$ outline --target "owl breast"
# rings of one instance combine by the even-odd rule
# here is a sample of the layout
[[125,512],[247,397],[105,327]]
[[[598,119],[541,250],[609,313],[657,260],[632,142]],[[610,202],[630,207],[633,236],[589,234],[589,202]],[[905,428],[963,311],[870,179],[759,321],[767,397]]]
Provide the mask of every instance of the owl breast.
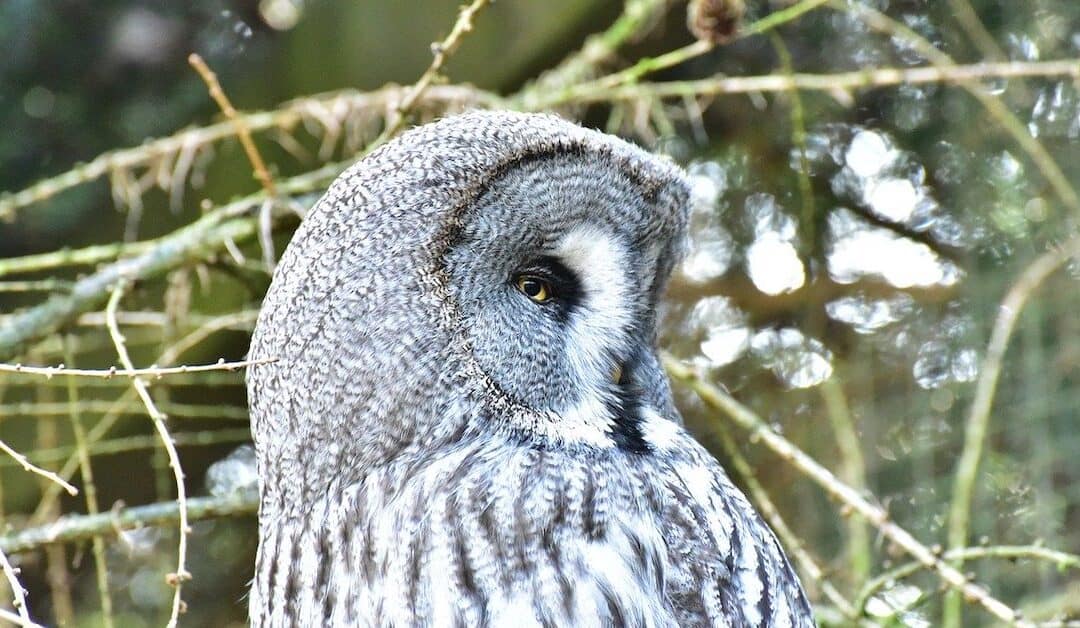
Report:
[[[361,483],[335,488],[308,511],[270,524],[265,546],[260,548],[258,575],[270,599],[253,601],[253,608],[266,608],[256,625],[283,626],[304,617],[304,623],[341,626],[665,626],[724,625],[735,617],[738,625],[775,625],[776,603],[760,607],[770,583],[756,580],[779,556],[757,555],[760,538],[739,537],[753,528],[734,521],[735,510],[717,522],[694,508],[693,487],[656,481],[656,468],[641,474],[642,459],[628,460],[618,451],[577,456],[505,442],[467,440],[437,456],[421,452],[404,453],[398,461],[370,473]],[[739,571],[749,552],[755,554],[752,569]]]

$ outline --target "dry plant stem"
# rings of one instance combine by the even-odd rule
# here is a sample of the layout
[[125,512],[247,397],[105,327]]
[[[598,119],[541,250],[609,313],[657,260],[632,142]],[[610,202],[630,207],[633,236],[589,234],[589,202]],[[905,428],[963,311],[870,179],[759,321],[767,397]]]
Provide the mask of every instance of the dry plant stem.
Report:
[[188,56],[188,62],[200,75],[207,86],[210,95],[218,105],[228,120],[234,125],[236,133],[253,168],[254,174],[266,192],[269,197],[277,196],[273,180],[252,138],[251,131],[242,117],[240,117],[221,87],[216,75],[198,54],[193,53]]
[[0,364],[0,372],[35,375],[51,378],[58,375],[70,376],[103,378],[108,379],[115,377],[140,377],[144,376],[158,378],[168,375],[194,373],[213,371],[232,371],[251,366],[272,363],[277,358],[263,358],[263,359],[227,362],[222,359],[216,363],[201,365],[183,365],[175,367],[153,367],[137,369],[129,368],[118,369],[114,367],[109,369],[82,369],[68,368],[63,365],[52,367],[36,367],[17,364]]
[[[146,407],[168,456],[169,465],[173,472],[176,487],[179,527],[179,536],[177,558],[177,571],[168,579],[174,587],[173,603],[167,627],[174,628],[177,624],[182,605],[181,597],[183,582],[190,579],[190,574],[186,569],[187,547],[189,528],[186,491],[183,472],[175,446],[165,424],[165,416],[158,410],[150,396],[146,382],[136,375],[132,380],[132,384]],[[120,361],[127,370],[135,370],[126,348],[124,339],[116,322],[115,314],[124,292],[124,285],[120,282],[113,291],[106,308],[106,317],[110,335],[115,345]]]
[[30,618],[25,595],[26,592],[18,578],[18,574],[15,568],[10,564],[4,551],[0,549],[0,566],[6,579],[14,599],[13,600],[14,607],[18,615],[18,621],[20,625],[35,625]]
[[[799,167],[797,175],[802,211],[799,223],[802,251],[804,255],[808,254],[812,255],[816,247],[816,211],[807,150],[807,135],[802,98],[798,89],[792,88],[786,93],[790,99],[790,114],[792,143],[799,152]],[[790,51],[778,33],[772,32],[770,38],[774,49],[778,55],[784,76],[791,77],[794,73]]]
[[[167,318],[163,312],[139,310],[141,311],[125,311],[117,312],[117,320],[121,325],[130,326],[140,326],[161,327],[167,325]],[[257,316],[258,309],[245,309],[226,316],[230,317],[237,317],[235,323],[227,328],[250,330]],[[80,326],[99,327],[105,327],[104,316],[102,312],[90,312],[80,316],[76,322]],[[216,321],[223,317],[193,313],[186,316],[185,320],[193,326],[212,320]]]
[[72,284],[68,281],[56,279],[46,279],[42,280],[22,281],[12,281],[0,282],[0,293],[29,292],[42,292],[63,291],[69,289]]
[[[112,172],[135,168],[144,168],[157,161],[206,147],[237,134],[234,122],[227,121],[203,127],[187,130],[134,147],[105,153],[90,161],[51,178],[42,180],[18,192],[0,196],[0,220],[13,218],[17,210],[47,200],[64,191],[96,180]],[[251,131],[289,130],[307,118],[315,116],[325,120],[327,112],[345,116],[363,112],[382,112],[392,103],[400,100],[405,89],[400,86],[389,86],[370,92],[346,90],[289,101],[275,110],[237,115]],[[503,101],[495,94],[467,86],[433,85],[426,90],[422,100],[441,109],[458,104],[472,104],[493,108]],[[0,275],[17,271],[5,269],[4,261],[0,259]],[[114,255],[89,261],[71,263],[92,263],[118,257]],[[58,252],[49,255],[54,258],[65,254]],[[106,244],[102,249],[115,248]],[[43,268],[33,267],[28,270],[39,270]],[[337,117],[330,122],[340,122]]]
[[667,354],[662,354],[662,362],[672,379],[685,385],[696,393],[706,405],[722,412],[734,422],[751,433],[751,438],[760,440],[771,450],[825,490],[829,495],[865,518],[885,537],[937,574],[946,585],[959,591],[972,602],[980,605],[1000,621],[1022,626],[1032,625],[1021,619],[1016,611],[992,596],[983,588],[969,581],[961,572],[942,560],[929,548],[904,529],[890,520],[887,512],[864,497],[857,491],[843,482],[801,450],[771,429],[763,420],[724,391],[702,379],[693,369]]
[[[1080,196],[1052,157],[1038,140],[1031,135],[1023,122],[1018,119],[999,98],[991,93],[976,81],[965,78],[957,82],[981,103],[990,115],[1000,123],[1035,164],[1063,203],[1074,211],[1080,211]],[[857,16],[872,29],[906,41],[922,56],[939,68],[955,68],[956,64],[953,59],[909,27],[870,7],[859,3],[848,3],[841,0],[829,0],[830,7],[838,11],[847,12]],[[1073,68],[1080,67],[1080,61],[1072,60]],[[1075,70],[1071,75],[1076,76]]]
[[[67,405],[75,443],[75,452],[79,465],[79,469],[85,492],[85,501],[88,514],[95,515],[99,513],[100,509],[95,481],[87,443],[85,427],[82,421],[77,388],[74,380],[69,378],[66,383],[68,396]],[[100,535],[95,535],[91,540],[91,549],[94,560],[95,575],[103,624],[107,628],[113,628],[113,609],[111,591],[109,584],[108,567],[104,541]],[[63,338],[65,359],[74,359],[74,341],[69,335]]]
[[[964,444],[956,469],[948,528],[948,544],[951,551],[965,547],[970,527],[970,515],[978,468],[989,429],[992,406],[1006,351],[1020,313],[1032,295],[1047,278],[1073,258],[1080,257],[1080,236],[1075,236],[1063,244],[1041,255],[1026,268],[1004,297],[992,330],[985,356],[980,367],[971,408],[966,422]],[[962,565],[963,557],[957,559],[957,566]],[[952,621],[960,620],[957,615]]]
[[[988,546],[955,549],[947,552],[942,557],[946,560],[968,560],[994,558],[1010,560],[1027,559],[1040,560],[1054,563],[1060,570],[1069,569],[1080,570],[1080,556],[1037,546]],[[870,580],[860,591],[855,603],[860,615],[863,611],[870,598],[881,589],[888,587],[892,583],[926,569],[926,565],[913,561],[891,569]]]
[[25,620],[18,614],[5,609],[0,608],[0,620],[8,622],[13,625],[28,628],[45,628],[42,626],[32,621]]
[[[129,388],[113,403],[114,408],[107,411],[100,420],[96,422],[86,435],[86,439],[88,447],[102,438],[122,415],[122,408],[128,404],[136,401],[134,390]],[[37,524],[49,518],[49,513],[56,505],[60,489],[54,484],[47,484],[38,505],[30,519],[30,523]],[[73,452],[65,462],[58,473],[61,477],[70,478],[81,468],[78,452]]]
[[424,73],[406,93],[391,115],[383,132],[367,149],[369,151],[383,143],[398,132],[404,125],[407,117],[423,94],[438,77],[446,62],[458,48],[465,34],[472,30],[474,16],[492,0],[473,0],[470,4],[463,6],[449,34],[443,41],[432,44],[433,61]]
[[671,98],[693,96],[705,96],[798,90],[834,92],[844,90],[893,86],[904,84],[961,83],[991,78],[1040,77],[1069,77],[1080,78],[1080,60],[1055,60],[1039,62],[982,63],[969,65],[933,66],[909,68],[878,68],[834,74],[776,74],[742,77],[716,77],[707,79],[599,87],[589,84],[575,91],[572,102],[606,102],[614,100],[635,100],[651,98]]
[[984,57],[995,60],[1002,60],[1007,58],[1004,52],[989,33],[971,4],[968,0],[947,0],[952,16],[960,25],[969,38]]
[[[66,547],[56,545],[43,548],[44,562],[43,572],[48,589],[53,622],[58,626],[70,626],[75,624],[74,598],[72,592],[72,581]],[[36,438],[35,449],[29,453],[28,457],[37,462],[36,453],[58,447],[60,435],[58,429],[60,420],[43,420],[35,426]],[[55,391],[48,388],[38,386],[35,391],[35,397],[50,403],[55,396]],[[56,504],[47,515],[54,520],[61,515],[60,505]],[[44,487],[55,486],[47,481],[42,481]],[[11,464],[10,460],[2,461]]]
[[[835,374],[820,385],[820,392],[826,407],[828,416],[840,454],[841,466],[839,472],[842,479],[858,491],[862,492],[867,489],[865,464],[856,427],[841,384]],[[872,568],[871,541],[866,522],[852,516],[847,522],[848,534],[847,542],[852,571],[852,581],[856,583],[864,582],[869,575]]]
[[[122,531],[151,526],[174,524],[179,516],[179,505],[176,500],[148,505],[118,509],[93,515],[68,515],[47,524],[0,536],[0,551],[14,554],[36,550],[45,545],[56,543],[78,542],[97,535],[113,536]],[[195,497],[187,500],[188,521],[195,521],[232,516],[256,514],[258,498],[254,493],[222,497]]]
[[828,579],[822,569],[806,549],[800,538],[790,528],[779,512],[766,490],[758,481],[753,469],[740,450],[726,426],[719,426],[717,430],[724,452],[739,481],[744,485],[758,509],[801,570],[841,612],[848,619],[855,619],[859,616],[854,607],[835,587]]
[[41,468],[34,465],[24,456],[6,444],[4,441],[0,440],[0,449],[13,458],[24,470],[38,475],[61,486],[70,495],[74,496],[78,494],[78,490],[55,473]]

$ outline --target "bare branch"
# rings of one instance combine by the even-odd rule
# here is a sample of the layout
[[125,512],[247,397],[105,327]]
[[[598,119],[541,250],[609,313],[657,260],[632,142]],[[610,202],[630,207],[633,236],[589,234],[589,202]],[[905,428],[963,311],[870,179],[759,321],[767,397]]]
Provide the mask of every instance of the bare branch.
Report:
[[399,131],[403,126],[408,115],[432,83],[439,75],[446,62],[458,48],[465,34],[472,30],[474,16],[492,0],[473,0],[470,4],[462,8],[451,31],[443,41],[431,44],[434,57],[432,63],[418,80],[406,93],[395,109],[383,132],[372,144],[369,149],[379,146]]
[[[149,393],[149,389],[144,380],[133,376],[132,383],[152,420],[167,454],[170,467],[174,475],[179,518],[179,538],[178,543],[177,570],[168,580],[174,587],[173,602],[168,627],[175,628],[183,605],[181,595],[183,583],[192,577],[186,568],[188,535],[190,528],[188,521],[186,489],[184,482],[184,475],[176,448],[165,424],[165,415],[158,410]],[[116,320],[116,311],[124,293],[125,283],[119,283],[114,289],[109,299],[106,309],[107,326],[121,362],[128,371],[135,370]]]
[[85,377],[93,377],[109,379],[117,376],[126,377],[140,377],[145,376],[159,378],[170,375],[214,371],[233,371],[255,365],[273,363],[278,358],[264,358],[262,359],[227,362],[222,359],[213,364],[195,365],[183,365],[175,367],[153,367],[138,369],[131,368],[89,369],[68,368],[63,364],[53,367],[41,367],[27,366],[20,364],[0,364],[0,372],[35,375],[43,376],[49,378],[59,375]]
[[0,566],[11,590],[14,598],[13,602],[17,615],[14,621],[21,626],[31,626],[38,627],[39,625],[33,622],[29,616],[26,599],[26,592],[18,578],[18,572],[10,563],[7,558],[6,553],[0,550]]
[[[96,535],[112,536],[122,531],[149,526],[173,524],[179,520],[179,505],[175,500],[142,506],[116,509],[94,515],[68,515],[49,523],[9,534],[0,537],[0,552],[19,553],[35,550],[49,544],[83,541]],[[257,496],[252,494],[238,494],[225,497],[188,498],[187,505],[189,522],[229,516],[249,515],[256,513],[258,502]]]
[[859,71],[829,74],[771,74],[759,76],[731,77],[718,77],[696,80],[606,85],[598,82],[584,84],[547,100],[539,100],[534,104],[538,108],[550,107],[566,102],[582,103],[663,98],[674,98],[766,92],[782,92],[794,89],[832,92],[845,90],[913,84],[942,83],[963,83],[992,78],[1041,77],[1080,77],[1080,61],[1073,59],[1035,62],[979,63],[970,65],[934,66],[907,68],[873,68]]
[[24,456],[9,446],[2,440],[0,440],[0,449],[16,460],[23,469],[27,471],[38,475],[61,486],[69,495],[76,496],[79,492],[75,487],[53,472],[41,468],[34,465]]

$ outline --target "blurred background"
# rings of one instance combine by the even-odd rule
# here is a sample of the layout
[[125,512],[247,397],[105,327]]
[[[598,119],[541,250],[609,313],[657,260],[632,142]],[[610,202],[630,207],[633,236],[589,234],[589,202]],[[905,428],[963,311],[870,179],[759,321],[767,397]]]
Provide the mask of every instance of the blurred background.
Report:
[[[661,344],[760,414],[773,428],[869,496],[926,545],[944,545],[967,419],[1001,301],[1029,266],[1076,240],[1080,211],[1073,188],[1080,185],[1080,81],[1074,76],[985,77],[970,86],[998,109],[948,79],[879,87],[686,95],[665,100],[642,93],[557,103],[557,111],[669,155],[689,169],[695,186],[690,253],[672,285]],[[235,137],[154,154],[14,207],[12,194],[111,152],[223,119],[187,56],[199,52],[240,111],[276,110],[289,100],[339,90],[369,92],[389,83],[411,85],[432,62],[431,43],[446,37],[460,8],[455,1],[328,0],[58,1],[7,0],[0,7],[0,192],[0,296],[0,337],[20,313],[69,293],[74,282],[260,187]],[[1003,359],[975,488],[968,543],[993,547],[1035,545],[1080,554],[1080,266],[1074,258],[1031,289]],[[918,37],[960,63],[1080,61],[1080,4],[1073,0],[851,0],[817,8],[765,34],[743,38],[647,77],[663,81],[927,66]],[[84,489],[75,443],[85,440],[99,509],[168,501],[176,491],[163,449],[128,380],[0,375],[0,438],[43,468],[63,469]],[[269,274],[266,258],[285,247],[297,219],[277,220],[272,242],[239,241],[234,250],[209,252],[131,288],[118,316],[136,365],[241,360]],[[11,554],[27,590],[31,616],[45,624],[141,626],[163,625],[173,597],[164,575],[176,569],[175,525],[107,535],[98,551],[87,541]],[[846,516],[822,491],[676,384],[688,427],[730,467],[732,439],[802,544],[840,593],[855,601],[869,580],[909,560],[872,528]],[[617,20],[625,6],[616,0],[501,0],[483,11],[443,72],[451,81],[510,98]],[[220,371],[154,379],[151,390],[177,440],[189,496],[249,491],[254,478],[241,445],[249,441],[243,374]],[[249,515],[199,521],[192,529],[184,625],[245,625],[247,587],[256,546],[255,517]],[[327,96],[288,123],[257,134],[257,144],[278,181],[355,157],[381,130],[387,106],[335,110]],[[1037,620],[1080,621],[1080,570],[1019,551],[1009,558],[971,561],[963,566],[996,595]],[[0,362],[106,368],[117,363],[100,304]],[[85,493],[69,498],[0,453],[0,519],[4,534],[88,510]],[[631,38],[591,73],[598,76],[692,43],[684,2],[630,0],[650,11]],[[895,625],[938,625],[944,596],[934,574],[878,582],[862,618]],[[774,14],[793,3],[746,0],[746,23]],[[990,616],[967,606],[964,623],[985,626]],[[832,610],[836,603],[808,581],[816,605]],[[465,101],[421,112],[424,119],[468,105]],[[59,259],[63,251],[87,253],[84,262]],[[107,597],[94,565],[107,564]],[[825,613],[823,622],[844,624],[843,613]],[[881,11],[886,30],[861,10]]]

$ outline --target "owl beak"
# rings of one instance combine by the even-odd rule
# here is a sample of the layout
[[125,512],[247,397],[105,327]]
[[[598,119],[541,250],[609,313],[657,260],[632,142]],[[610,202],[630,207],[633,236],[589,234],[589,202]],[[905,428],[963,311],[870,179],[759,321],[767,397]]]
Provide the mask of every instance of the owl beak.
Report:
[[617,385],[621,384],[623,375],[623,369],[622,365],[616,364],[613,369],[611,375],[612,382]]

